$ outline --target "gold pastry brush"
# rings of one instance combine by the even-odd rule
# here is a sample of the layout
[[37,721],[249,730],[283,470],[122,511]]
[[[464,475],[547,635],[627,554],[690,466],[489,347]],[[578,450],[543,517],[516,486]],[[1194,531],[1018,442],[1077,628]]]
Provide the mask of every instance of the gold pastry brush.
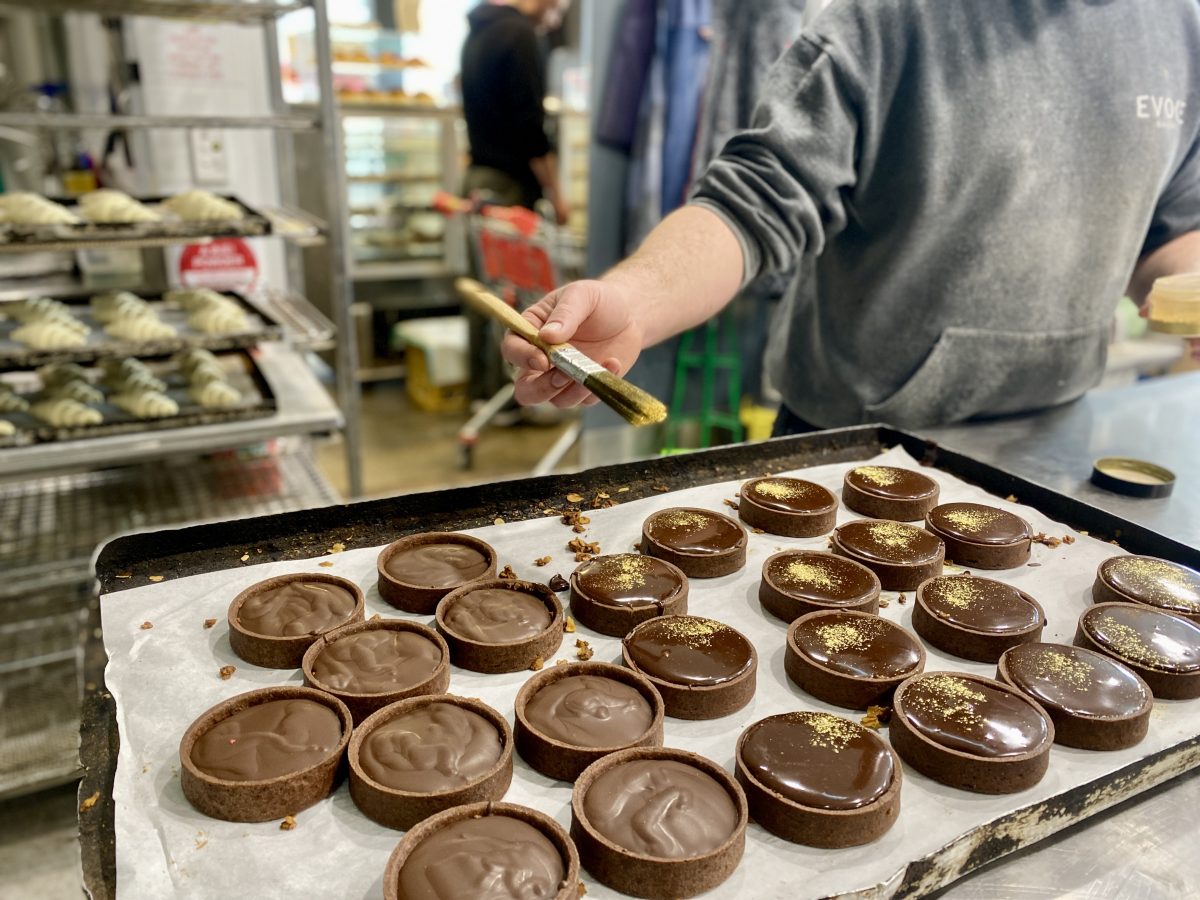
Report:
[[661,402],[645,391],[609,371],[568,343],[550,345],[538,336],[538,329],[514,309],[475,280],[460,277],[456,282],[456,289],[465,301],[482,314],[497,321],[522,338],[546,353],[553,366],[590,391],[632,425],[639,426],[658,423],[666,419],[668,410]]

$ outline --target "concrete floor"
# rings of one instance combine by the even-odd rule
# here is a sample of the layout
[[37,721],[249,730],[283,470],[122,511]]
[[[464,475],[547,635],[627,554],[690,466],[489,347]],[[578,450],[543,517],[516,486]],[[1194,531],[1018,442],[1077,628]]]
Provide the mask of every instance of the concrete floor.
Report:
[[76,785],[74,783],[26,797],[0,801],[0,900],[78,900],[82,895],[80,861],[76,822],[77,812]]

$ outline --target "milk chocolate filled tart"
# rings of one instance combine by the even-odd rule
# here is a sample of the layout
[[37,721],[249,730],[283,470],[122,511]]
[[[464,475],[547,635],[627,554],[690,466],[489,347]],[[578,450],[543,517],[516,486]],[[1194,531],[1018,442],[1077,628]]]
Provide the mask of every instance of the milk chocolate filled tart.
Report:
[[448,645],[452,662],[465,669],[486,673],[511,672],[529,668],[537,659],[548,660],[563,641],[564,616],[556,594],[544,584],[512,579],[493,579],[468,584],[446,595],[437,607],[436,626]]
[[240,822],[265,821],[299,813],[332,793],[341,777],[341,763],[354,726],[349,712],[339,700],[322,692],[300,686],[276,686],[247,692],[223,701],[200,715],[185,731],[180,744],[180,779],[184,796],[197,811],[214,818]]
[[1020,645],[1007,650],[999,661],[997,680],[1010,684],[1039,703],[1055,724],[1055,743],[1090,750],[1115,750],[1134,746],[1144,738],[1148,730],[1153,701],[1152,691],[1141,678],[1125,665],[1105,655],[1084,648],[1055,644],[1034,643]]
[[684,719],[713,719],[730,714],[746,706],[753,697],[756,685],[757,654],[751,642],[742,634],[724,623],[696,616],[676,616],[652,619],[639,625],[622,640],[622,655],[626,666],[646,677],[661,694],[667,716]]
[[602,634],[622,637],[643,621],[659,616],[687,614],[688,580],[681,570],[667,561],[636,553],[598,556],[577,566],[570,579],[570,608],[577,621]]
[[1052,721],[1038,704],[1008,684],[965,673],[933,672],[914,676],[897,688],[889,730],[892,746],[904,761],[926,776],[952,787],[984,794],[1015,793],[1036,785],[1045,774],[1055,733]]
[[573,782],[592,762],[610,753],[630,747],[662,746],[664,703],[650,680],[626,668],[603,662],[582,662],[550,667],[530,678],[521,689],[515,700],[515,740],[518,753],[535,770],[551,778]]
[[940,539],[921,528],[896,521],[866,519],[849,522],[834,531],[832,548],[834,553],[847,557],[871,569],[878,577],[883,589],[901,591],[914,589],[924,581],[941,573],[945,555],[944,543]]
[[1136,556],[1118,556],[1100,563],[1092,592],[1094,602],[1132,602],[1147,605],[1200,623],[1200,573],[1181,565],[1152,557]]
[[228,607],[229,640],[234,653],[246,662],[268,668],[298,668],[306,651],[324,633],[364,619],[365,599],[362,589],[352,581],[325,573],[297,573],[269,578],[252,585],[237,595]]
[[1189,699],[1200,697],[1200,626],[1188,619],[1144,605],[1127,603],[1103,603],[1086,610],[1079,619],[1074,644],[1112,657],[1125,664],[1144,680],[1157,699]]
[[356,729],[349,745],[350,793],[355,805],[372,820],[391,828],[404,829],[454,806],[501,799],[511,784],[513,769],[513,736],[503,715],[480,701],[446,694],[410,698],[385,707],[369,717]]
[[822,486],[801,479],[771,476],[754,479],[745,483],[740,490],[739,517],[745,524],[772,534],[793,537],[812,537],[828,533],[836,523],[837,501],[833,494]]
[[730,574],[739,570],[745,565],[747,542],[746,530],[735,520],[710,510],[695,508],[671,508],[651,514],[643,524],[641,549],[644,554],[668,561],[676,566],[690,578],[714,578]]
[[937,576],[921,584],[917,591],[912,623],[915,631],[931,645],[957,657],[984,662],[996,662],[1008,648],[1021,644],[1039,641],[1046,619],[1044,610],[1031,596],[1007,584],[990,579],[968,575]]
[[831,609],[877,614],[881,586],[878,576],[865,566],[845,557],[822,552],[786,550],[770,556],[764,563],[758,598],[764,609],[788,623],[808,613]]
[[830,849],[861,845],[876,840],[894,825],[899,813],[902,776],[899,757],[880,737],[858,724],[824,712],[793,712],[769,717],[749,726],[740,736],[736,751],[735,776],[745,791],[751,817],[771,833],[791,842]]
[[1026,564],[1030,557],[1033,533],[1031,526],[1024,520],[1009,512],[985,505],[972,503],[950,503],[937,506],[927,514],[925,528],[944,541],[946,558],[961,566],[991,570],[1012,568]]
[[377,564],[379,593],[387,603],[404,611],[426,615],[434,613],[438,603],[445,595],[471,582],[496,577],[497,557],[493,548],[482,540],[468,535],[450,532],[430,532],[406,536],[385,547],[380,553]]
[[836,705],[853,709],[865,709],[870,705],[887,705],[897,686],[909,677],[923,670],[927,656],[919,641],[902,627],[875,615],[849,611],[818,611],[798,618],[788,630],[785,660],[785,669],[790,680],[812,696]]
[[940,491],[938,484],[931,478],[915,471],[891,466],[865,465],[850,469],[844,477],[842,499],[847,508],[868,517],[906,522],[920,520],[937,505]]
[[[743,790],[720,766],[697,754],[670,748],[634,748],[605,756],[587,768],[576,782],[572,795],[571,835],[577,845],[583,867],[600,882],[620,892],[652,900],[693,897],[724,882],[740,863],[744,850],[748,810]],[[688,797],[687,802],[677,802],[680,795]],[[651,827],[642,827],[643,820],[651,821]]]
[[384,900],[446,900],[450,898],[492,897],[498,878],[501,885],[520,885],[521,897],[536,897],[548,900],[578,900],[580,893],[580,860],[573,841],[552,818],[536,810],[510,803],[484,802],[455,807],[423,821],[408,832],[390,856],[383,876]]
[[384,706],[409,697],[445,692],[449,684],[449,650],[441,635],[427,626],[411,621],[376,619],[353,624],[322,635],[305,653],[302,664],[306,684],[338,697],[350,710],[356,725]]

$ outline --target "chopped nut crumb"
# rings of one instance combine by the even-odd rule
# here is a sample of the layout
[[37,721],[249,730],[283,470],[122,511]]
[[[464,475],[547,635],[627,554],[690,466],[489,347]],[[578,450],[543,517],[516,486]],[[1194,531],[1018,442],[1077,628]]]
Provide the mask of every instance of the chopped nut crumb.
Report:
[[555,661],[555,664],[560,666],[569,664],[569,660],[560,658]]
[[566,616],[564,623],[564,631],[567,633],[576,633],[576,624],[572,616]]
[[583,524],[576,524],[572,526],[572,529],[575,533],[580,534],[584,533],[587,529]]
[[498,577],[502,579],[518,579],[517,575],[510,565],[506,564],[500,572],[499,571]]
[[886,722],[890,720],[891,714],[890,708],[885,706],[872,705],[867,708],[866,713],[861,720],[861,724],[865,727],[875,730],[879,730]]
[[119,573],[115,575],[115,578],[121,579],[125,579],[132,578],[132,573]]
[[657,492],[664,493],[669,491],[669,487],[665,485],[660,484],[658,485],[652,485],[651,489]]
[[1062,539],[1062,543],[1069,545],[1074,544],[1076,540],[1073,536],[1069,535],[1064,535]]
[[197,836],[195,840],[195,849],[200,850],[204,848],[208,842],[207,836],[202,831],[197,833]]
[[886,598],[881,598],[879,601],[879,608],[886,608],[890,606],[890,601]]
[[1051,548],[1057,548],[1062,542],[1061,540],[1055,537],[1049,536],[1043,533],[1039,533],[1032,538],[1034,543],[1039,543]]
[[323,561],[317,564],[321,567],[330,568],[335,564],[331,561]]
[[606,492],[602,491],[596,492],[595,498],[603,500],[605,499],[609,499],[610,495]]
[[735,510],[739,510],[739,505],[737,501],[730,499],[726,498],[722,500],[724,504]]
[[497,517],[493,519],[493,524],[498,526],[505,524],[505,519],[501,517]]
[[568,549],[577,554],[585,554],[598,555],[602,552],[598,541],[589,542],[579,538],[574,538],[566,544]]
[[752,532],[756,534],[764,534],[765,530],[761,528],[755,527],[753,529],[752,527]]
[[80,803],[79,810],[81,812],[85,812],[93,808],[99,800],[100,793],[97,791],[85,799]]
[[529,667],[530,671],[539,671],[543,669],[545,663],[544,658],[539,656],[533,660]]
[[568,493],[565,497],[566,500],[571,503],[579,503],[583,501],[584,497],[580,494],[572,492],[573,493]]
[[215,618],[209,618],[205,619],[203,625],[204,629],[210,629],[216,625],[217,619]]
[[581,881],[578,886],[578,892],[580,897],[581,897],[587,894],[587,889],[585,884]]
[[579,552],[574,555],[574,560],[579,563],[590,561],[593,557],[593,555],[589,553],[585,552]]
[[227,665],[220,668],[219,673],[220,680],[229,680],[236,671],[236,667],[233,665]]
[[907,605],[907,598],[905,594],[902,593],[898,595],[898,603],[901,605]]
[[247,561],[250,557],[248,552],[246,553],[245,553],[240,557],[240,561],[244,561],[243,562]]
[[546,556],[535,559],[534,565],[539,567],[543,567],[552,561],[552,556]]
[[345,548],[345,544],[342,542],[335,542],[331,547],[328,552],[334,554],[344,552]]
[[290,815],[286,815],[280,824],[280,830],[289,831],[293,830],[297,827],[297,822],[294,816]]
[[1009,494],[1005,499],[1009,502],[1015,503],[1018,502],[1018,498],[1013,494]]
[[580,639],[575,642],[576,650],[576,655],[579,660],[585,661],[591,659],[594,654],[594,650],[590,646],[587,641]]
[[148,621],[145,621],[139,626],[141,630],[149,630],[154,627],[152,622]]
[[374,622],[382,619],[382,614],[377,613],[370,617],[369,621]]
[[622,493],[630,491],[632,489],[628,486],[622,486],[617,489],[617,493]]
[[561,574],[556,574],[548,581],[548,587],[557,593],[565,591],[569,589],[569,583],[563,577]]
[[148,575],[148,580],[155,583],[163,581],[164,576],[160,575]]

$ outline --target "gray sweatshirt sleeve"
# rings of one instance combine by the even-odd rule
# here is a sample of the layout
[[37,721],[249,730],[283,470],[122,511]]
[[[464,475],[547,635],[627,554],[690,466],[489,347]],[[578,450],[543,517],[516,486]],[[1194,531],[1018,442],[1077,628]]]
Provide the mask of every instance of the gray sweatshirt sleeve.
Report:
[[1200,135],[1198,135],[1190,150],[1162,193],[1154,212],[1142,253],[1149,253],[1186,233],[1200,230]]

